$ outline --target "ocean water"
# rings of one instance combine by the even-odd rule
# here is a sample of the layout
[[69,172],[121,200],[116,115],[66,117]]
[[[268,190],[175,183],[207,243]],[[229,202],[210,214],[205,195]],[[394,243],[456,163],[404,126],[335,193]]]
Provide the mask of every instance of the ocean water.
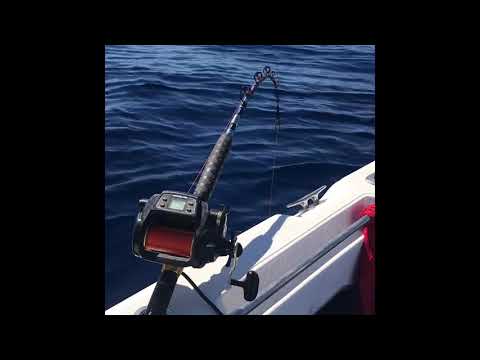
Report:
[[280,78],[280,111],[281,125],[276,146],[274,128],[276,103],[272,84],[265,81],[250,100],[235,132],[233,147],[211,201],[212,206],[223,204],[231,206],[230,229],[243,231],[268,217],[273,156],[276,162],[271,213],[292,213],[284,205],[325,184],[329,186],[344,176],[375,159],[375,46],[261,46],[105,46],[105,227],[105,310],[155,281],[159,272],[159,266],[134,257],[131,248],[131,238],[138,200],[166,190],[187,191],[239,102],[240,86],[252,84],[254,74],[268,64]]

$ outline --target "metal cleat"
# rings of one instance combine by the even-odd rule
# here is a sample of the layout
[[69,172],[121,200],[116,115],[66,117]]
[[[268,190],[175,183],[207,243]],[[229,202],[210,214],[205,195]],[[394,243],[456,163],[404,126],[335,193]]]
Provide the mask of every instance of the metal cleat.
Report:
[[318,204],[321,198],[319,195],[328,187],[324,184],[323,186],[306,195],[295,201],[286,205],[287,208],[291,208],[296,206],[300,206],[303,210],[306,210]]

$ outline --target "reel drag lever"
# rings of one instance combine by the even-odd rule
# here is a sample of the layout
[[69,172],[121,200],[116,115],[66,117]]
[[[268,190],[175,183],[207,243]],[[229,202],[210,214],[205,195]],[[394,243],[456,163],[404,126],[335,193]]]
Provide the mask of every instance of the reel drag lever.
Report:
[[234,263],[230,272],[230,275],[235,270],[237,258],[240,257],[243,252],[243,248],[241,244],[236,242],[238,241],[237,240],[238,232],[232,237],[229,254],[227,262],[225,266],[230,267],[233,258]]

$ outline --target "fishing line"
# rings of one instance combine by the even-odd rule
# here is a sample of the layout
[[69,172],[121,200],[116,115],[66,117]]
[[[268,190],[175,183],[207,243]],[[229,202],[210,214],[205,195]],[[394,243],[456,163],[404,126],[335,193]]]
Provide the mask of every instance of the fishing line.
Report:
[[273,192],[274,181],[275,173],[276,162],[278,146],[278,140],[280,128],[280,120],[279,97],[279,93],[278,88],[279,87],[275,86],[275,93],[277,106],[276,113],[276,120],[274,126],[275,140],[274,145],[275,143],[275,149],[273,150],[272,171],[270,187],[269,208],[268,217],[270,217],[272,212]]
[[203,164],[201,169],[200,170],[197,174],[195,178],[187,192],[188,193],[190,193],[191,190],[195,184],[203,170],[208,159],[206,160],[205,160]]

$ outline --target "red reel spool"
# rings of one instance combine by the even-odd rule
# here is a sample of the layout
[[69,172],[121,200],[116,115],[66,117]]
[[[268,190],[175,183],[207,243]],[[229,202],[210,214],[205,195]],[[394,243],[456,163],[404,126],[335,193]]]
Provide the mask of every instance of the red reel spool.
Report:
[[146,232],[144,246],[145,250],[165,253],[176,256],[190,258],[192,254],[192,249],[194,234],[193,232],[180,231],[161,226],[150,226]]

